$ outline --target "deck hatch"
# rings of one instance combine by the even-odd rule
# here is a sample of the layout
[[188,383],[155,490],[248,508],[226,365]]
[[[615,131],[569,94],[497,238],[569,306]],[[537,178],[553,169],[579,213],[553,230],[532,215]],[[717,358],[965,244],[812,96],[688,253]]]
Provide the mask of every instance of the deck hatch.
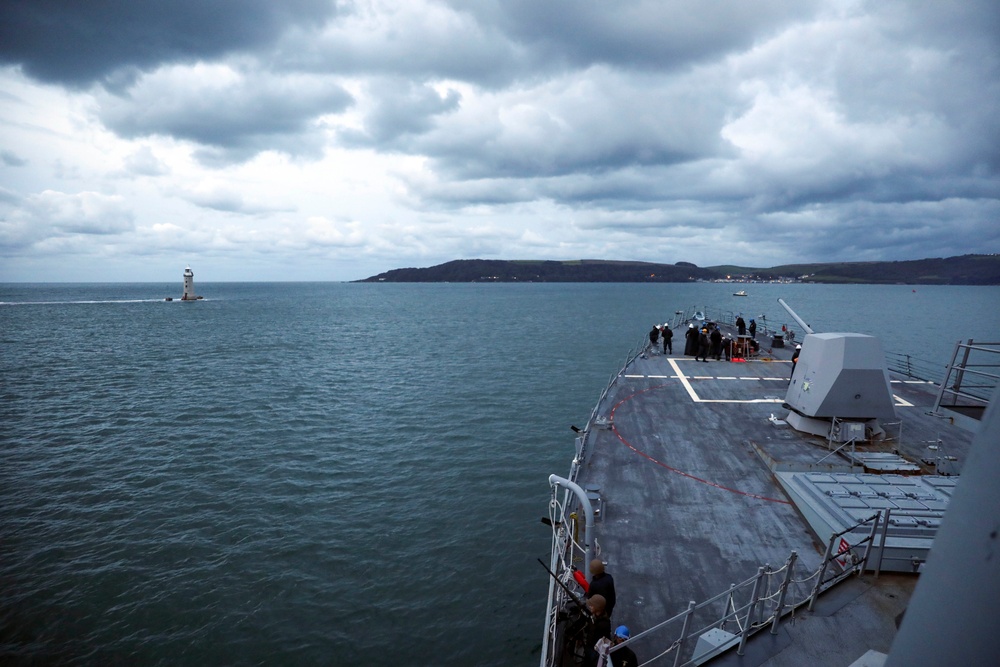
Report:
[[[782,473],[775,473],[779,481],[821,542],[829,541],[831,535],[845,531],[880,510],[890,510],[891,516],[886,537],[886,550],[882,565],[883,570],[913,572],[916,565],[925,561],[954,487],[954,479],[934,476],[877,475],[844,473]],[[876,535],[873,557],[877,558],[881,547],[881,535]],[[855,539],[864,537],[867,528],[857,528],[852,535]]]

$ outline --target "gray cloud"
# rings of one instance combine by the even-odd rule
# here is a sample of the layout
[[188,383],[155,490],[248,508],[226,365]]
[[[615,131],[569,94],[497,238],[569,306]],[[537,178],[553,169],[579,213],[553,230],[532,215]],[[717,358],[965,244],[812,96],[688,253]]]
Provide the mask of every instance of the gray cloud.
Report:
[[271,56],[274,66],[291,71],[325,72],[363,78],[399,78],[421,83],[434,80],[453,80],[469,82],[488,88],[503,87],[518,79],[537,76],[544,71],[551,71],[556,65],[504,32],[500,26],[483,21],[468,11],[457,11],[443,2],[400,3],[375,9],[342,5],[336,20],[329,22],[321,33],[303,41],[301,34],[290,32],[284,35]]
[[[461,0],[337,3],[317,0],[75,3],[11,1],[0,7],[0,62],[87,96],[59,131],[71,135],[87,113],[116,138],[141,142],[117,153],[117,188],[134,176],[156,176],[155,186],[206,216],[236,214],[263,219],[288,209],[253,191],[253,164],[286,169],[308,186],[287,194],[295,215],[273,220],[264,238],[312,219],[310,237],[288,240],[286,247],[341,247],[343,238],[377,256],[489,253],[510,258],[556,251],[652,260],[737,261],[726,252],[751,254],[761,262],[889,259],[1000,250],[996,221],[1000,185],[1000,10],[992,0],[945,4],[888,0],[848,3],[790,0],[692,2],[639,0],[610,3],[582,0]],[[0,158],[18,176],[51,164],[54,178],[86,180],[89,172],[72,151],[35,156],[30,138],[9,146]],[[22,192],[103,187],[34,185],[25,179],[14,186]],[[21,89],[9,92],[24,109],[32,102]],[[338,197],[324,197],[326,186],[337,187]],[[666,251],[699,255],[662,257]]]
[[7,250],[25,248],[49,239],[84,236],[106,237],[131,232],[134,228],[134,214],[122,198],[89,191],[70,193],[47,190],[27,197],[10,198],[16,206],[0,223],[0,248]]
[[223,163],[244,160],[263,150],[276,150],[292,154],[320,155],[323,143],[320,129],[313,121],[322,114],[342,111],[352,97],[338,85],[321,77],[307,76],[280,77],[264,73],[246,73],[226,67],[203,67],[194,68],[168,68],[143,76],[124,94],[103,93],[99,96],[100,106],[99,117],[106,126],[125,137],[141,137],[163,135],[191,141],[204,147],[198,155],[205,161]]
[[451,178],[547,177],[571,174],[605,173],[624,168],[671,165],[726,153],[729,147],[718,136],[718,126],[725,120],[727,91],[716,88],[716,96],[698,105],[699,114],[684,112],[694,100],[681,83],[685,78],[652,79],[645,74],[624,74],[603,68],[594,68],[577,76],[552,80],[533,88],[514,91],[484,107],[464,109],[412,144],[419,152],[433,157],[436,167]]
[[413,136],[427,133],[435,127],[435,117],[455,110],[459,107],[460,95],[453,89],[441,95],[431,87],[396,78],[388,79],[380,78],[373,81],[368,88],[367,94],[373,102],[366,116],[364,128],[360,130],[345,130],[340,133],[341,141],[348,145],[373,146],[388,150],[395,149],[412,150],[410,144]]
[[0,203],[13,204],[19,203],[22,199],[22,196],[15,192],[4,187],[0,186]]
[[275,212],[294,210],[287,207],[269,206],[249,201],[236,189],[224,187],[210,187],[178,192],[178,196],[199,207],[227,213],[232,213],[244,215],[258,215]]
[[0,159],[6,166],[21,167],[28,164],[28,160],[20,156],[13,151],[8,150],[0,150]]
[[40,80],[82,87],[128,68],[147,70],[168,63],[215,59],[228,54],[265,48],[276,41],[283,31],[293,28],[318,28],[334,15],[335,4],[324,0],[190,0],[113,0],[102,2],[66,2],[58,0],[5,0],[0,9],[0,62],[21,65],[26,73]]
[[159,176],[169,173],[169,168],[160,160],[155,155],[149,146],[143,146],[134,152],[126,158],[124,166],[127,172],[135,175],[150,176]]
[[497,26],[512,41],[535,54],[533,64],[554,63],[565,68],[584,68],[597,64],[661,71],[679,68],[736,50],[748,48],[792,22],[812,16],[819,3],[815,0],[797,1],[777,0],[749,3],[732,0],[703,5],[693,12],[691,3],[680,0],[636,0],[616,3],[580,2],[569,0],[538,2],[531,0],[454,0],[451,5],[477,17],[482,24]]

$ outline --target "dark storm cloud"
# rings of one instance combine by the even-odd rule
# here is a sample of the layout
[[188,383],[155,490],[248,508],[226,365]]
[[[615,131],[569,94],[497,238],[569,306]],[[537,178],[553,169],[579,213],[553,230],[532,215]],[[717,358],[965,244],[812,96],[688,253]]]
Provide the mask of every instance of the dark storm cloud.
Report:
[[228,53],[256,50],[273,43],[285,29],[297,26],[320,26],[333,15],[335,3],[323,0],[108,0],[99,2],[54,0],[5,0],[0,6],[0,63],[20,65],[27,74],[40,80],[75,86],[85,86],[123,69],[151,69],[161,64],[217,58]]
[[[550,3],[486,5],[506,31],[540,52],[558,42],[564,45],[559,63],[613,63],[619,67],[590,67],[573,75],[574,88],[548,83],[496,106],[499,115],[448,118],[414,142],[443,180],[419,190],[426,202],[446,208],[550,199],[579,211],[604,212],[581,223],[581,227],[627,229],[648,225],[668,232],[687,217],[672,204],[689,200],[700,230],[729,224],[733,240],[763,231],[784,254],[816,258],[889,253],[898,258],[967,251],[973,234],[987,251],[999,247],[994,203],[1000,198],[1000,61],[997,4],[973,2],[960,7],[888,2],[862,6],[856,16],[814,17],[786,35],[779,34],[791,15],[762,22],[753,38],[728,34],[728,23],[699,12],[710,44],[692,45],[679,60],[647,37],[646,24],[661,36],[670,34],[671,17],[651,11],[634,21],[626,9],[574,5],[577,12],[549,13]],[[751,45],[753,49],[705,63],[705,56]],[[591,20],[596,11],[608,11],[601,36],[592,33],[601,22]],[[637,75],[656,62],[666,67],[645,80]],[[600,92],[573,97],[588,82]],[[776,229],[765,224],[774,213],[785,222]],[[617,36],[635,36],[631,44]]]
[[[513,91],[489,107],[464,109],[453,117],[443,119],[430,131],[410,144],[431,158],[435,168],[448,179],[518,178],[546,178],[576,174],[605,175],[623,169],[662,167],[729,153],[730,149],[717,133],[734,101],[732,93],[717,85],[703,85],[683,77],[665,80],[643,73],[626,75],[604,67],[594,67],[576,76],[553,79],[535,87]],[[699,99],[700,92],[710,92],[708,99]]]
[[670,69],[739,49],[745,49],[791,22],[812,15],[819,3],[815,0],[792,2],[785,0],[766,0],[750,3],[734,0],[697,4],[697,11],[693,11],[692,3],[684,0],[632,0],[612,3],[571,0],[553,0],[542,2],[535,0],[451,0],[449,4],[502,31],[509,39],[534,53],[533,65],[545,69],[546,62],[556,66],[578,68],[600,63],[640,69]]
[[486,88],[501,88],[518,79],[536,77],[552,69],[552,64],[497,27],[466,13],[457,13],[442,3],[397,3],[384,14],[359,10],[351,12],[346,5],[339,10],[337,20],[330,21],[322,33],[304,41],[297,33],[289,32],[276,47],[272,58],[273,66],[295,71],[331,72],[361,78],[405,79],[421,83],[440,80],[464,81]]
[[385,149],[402,148],[407,145],[409,137],[426,133],[433,128],[435,116],[455,110],[459,106],[460,96],[457,91],[449,90],[442,95],[429,86],[397,78],[374,80],[368,87],[367,93],[372,99],[371,109],[366,117],[364,130],[349,130],[341,133],[342,141],[348,145],[379,146]]
[[125,94],[105,93],[101,95],[99,117],[106,126],[122,136],[133,138],[154,135],[164,135],[192,141],[202,146],[198,156],[205,162],[225,163],[244,160],[261,151],[272,149],[295,155],[320,156],[324,141],[314,119],[323,114],[340,112],[351,102],[351,96],[338,85],[318,77],[283,77],[262,73],[245,73],[224,67],[164,70],[145,76]]
[[749,4],[740,0],[700,4],[696,13],[689,2],[632,0],[610,3],[570,0],[444,0],[440,2],[395,5],[382,16],[382,24],[366,20],[370,12],[344,5],[320,38],[304,43],[292,34],[277,48],[276,61],[291,69],[338,72],[351,75],[398,76],[420,81],[443,79],[459,80],[492,90],[597,65],[663,72],[750,46],[792,22],[812,14],[819,3],[815,0],[769,0]]
[[[885,205],[862,201],[831,207],[816,206],[797,212],[780,212],[753,217],[753,227],[757,235],[788,247],[796,247],[800,257],[835,257],[845,261],[953,256],[973,252],[987,252],[1000,244],[1000,227],[996,223],[1000,208],[996,200],[943,200],[909,202]],[[976,239],[979,246],[970,248],[969,239]]]
[[[1000,249],[1000,5],[994,0],[941,3],[888,0],[825,2],[817,0],[625,0],[613,3],[585,0],[294,1],[60,2],[19,0],[0,4],[0,59],[33,78],[73,88],[73,123],[98,121],[121,138],[143,140],[117,155],[124,171],[157,188],[188,178],[180,152],[212,167],[227,167],[269,150],[304,158],[360,159],[353,191],[391,192],[378,211],[362,198],[296,206],[316,220],[348,215],[378,248],[378,227],[390,216],[417,239],[427,219],[439,220],[472,252],[485,247],[510,257],[551,247],[553,218],[581,240],[562,246],[634,257],[678,245],[719,262],[740,261],[729,252],[754,253],[760,262],[908,258]],[[171,192],[203,213],[265,217],[279,208],[222,169],[207,191],[176,184]],[[25,138],[0,156],[9,176],[44,168]],[[469,228],[470,212],[496,221],[487,246]],[[57,176],[85,177],[82,166],[61,155],[44,163],[57,165]],[[259,170],[285,176],[282,160],[260,161]],[[90,198],[79,206],[103,206],[117,222],[115,202]],[[292,165],[306,179],[317,176],[306,159]],[[28,95],[19,88],[20,73],[5,70],[15,82],[9,95]],[[57,106],[61,91],[39,86]],[[401,246],[393,231],[381,248]],[[437,240],[411,244],[428,253]],[[61,210],[73,210],[69,199],[57,199]]]

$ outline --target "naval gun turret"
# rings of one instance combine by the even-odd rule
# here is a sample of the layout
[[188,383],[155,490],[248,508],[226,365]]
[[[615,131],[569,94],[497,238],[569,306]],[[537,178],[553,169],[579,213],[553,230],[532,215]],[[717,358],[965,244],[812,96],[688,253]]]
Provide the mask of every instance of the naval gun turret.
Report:
[[880,341],[874,336],[852,333],[815,333],[782,299],[777,300],[806,331],[785,398],[785,405],[791,410],[786,420],[794,429],[842,442],[867,439],[866,432],[875,435],[885,433],[878,424],[879,419],[896,420],[896,414],[884,355]]

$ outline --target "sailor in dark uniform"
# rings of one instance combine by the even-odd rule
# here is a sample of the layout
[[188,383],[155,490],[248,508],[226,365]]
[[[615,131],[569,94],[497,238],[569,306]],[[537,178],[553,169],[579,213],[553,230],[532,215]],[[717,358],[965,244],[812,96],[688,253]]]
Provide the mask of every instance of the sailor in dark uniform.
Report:
[[789,385],[794,375],[797,364],[797,360],[799,357],[801,349],[801,345],[799,343],[796,347],[791,358],[792,368],[789,379]]
[[701,360],[707,362],[707,357],[709,353],[710,345],[710,340],[708,334],[707,329],[702,329],[698,336],[698,350],[695,356],[695,361]]
[[711,345],[711,355],[717,360],[721,360],[722,350],[722,344],[723,336],[717,324],[713,329],[710,335]]
[[697,354],[698,350],[698,330],[694,328],[694,324],[689,324],[689,328],[685,334],[686,341],[684,354],[687,356],[693,356]]
[[611,616],[616,602],[616,595],[613,577],[605,571],[604,563],[598,559],[593,559],[590,564],[591,574],[591,580],[585,597],[588,599],[595,595],[600,595],[604,597],[606,605],[606,612],[609,617]]
[[[639,662],[634,652],[628,646],[625,646],[610,654],[612,667],[638,667]],[[629,639],[630,633],[627,626],[621,625],[614,631],[613,646],[622,643]]]

